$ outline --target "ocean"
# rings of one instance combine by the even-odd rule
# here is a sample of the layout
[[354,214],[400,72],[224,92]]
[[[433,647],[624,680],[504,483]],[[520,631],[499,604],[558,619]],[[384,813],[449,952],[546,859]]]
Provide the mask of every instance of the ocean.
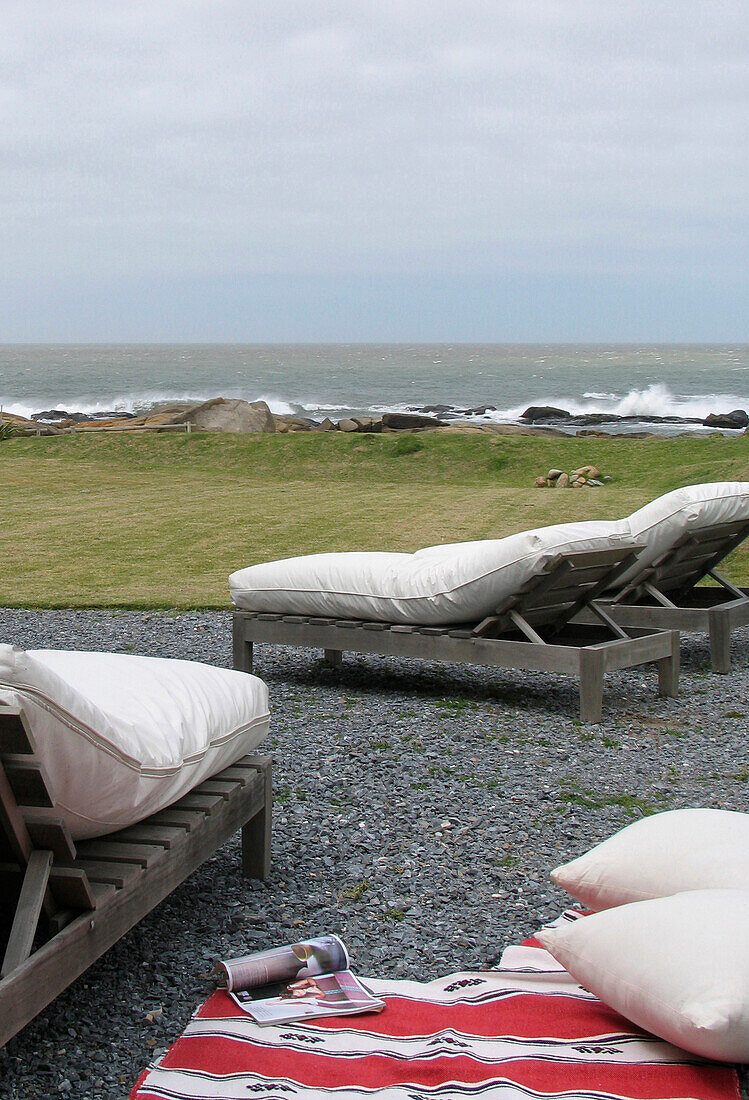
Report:
[[[469,415],[478,421],[515,422],[528,405],[552,405],[576,414],[603,412],[634,418],[613,430],[654,429],[651,417],[676,417],[698,422],[710,413],[749,408],[749,345],[537,345],[519,344],[145,345],[0,345],[0,408],[24,416],[56,408],[93,414],[107,411],[140,412],[157,404],[222,397],[265,400],[273,412],[336,419],[349,415],[414,410],[436,405],[447,406],[449,415]],[[656,424],[655,429],[670,432],[699,428],[695,423]]]

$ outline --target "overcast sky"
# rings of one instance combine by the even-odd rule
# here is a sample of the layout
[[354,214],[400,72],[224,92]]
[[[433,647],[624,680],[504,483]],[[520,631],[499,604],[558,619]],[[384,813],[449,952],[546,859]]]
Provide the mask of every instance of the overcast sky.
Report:
[[0,28],[0,341],[749,340],[749,35],[746,0],[120,0],[1,0]]

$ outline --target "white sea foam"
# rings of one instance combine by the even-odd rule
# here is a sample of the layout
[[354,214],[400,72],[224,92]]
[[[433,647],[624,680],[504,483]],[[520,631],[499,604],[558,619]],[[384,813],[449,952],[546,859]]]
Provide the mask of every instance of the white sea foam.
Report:
[[[703,420],[710,412],[724,412],[747,407],[747,399],[734,393],[713,393],[686,395],[675,393],[664,384],[658,383],[640,389],[634,388],[623,394],[610,391],[587,390],[577,396],[561,395],[550,392],[540,396],[531,394],[523,403],[501,408],[476,416],[477,420],[504,423],[517,422],[528,405],[549,405],[567,410],[574,415],[601,412],[621,416],[670,416]],[[32,405],[25,401],[4,400],[0,394],[0,408],[9,413],[26,417],[45,409],[63,409],[94,415],[108,412],[141,413],[153,407],[179,403],[199,403],[216,397],[218,393],[196,388],[192,390],[143,390],[138,392],[114,394],[106,399],[84,396],[38,398]],[[223,386],[219,388],[222,396],[253,401],[262,400],[278,415],[303,415],[319,419],[328,416],[335,419],[358,413],[378,415],[388,411],[404,412],[419,407],[414,403],[399,401],[352,404],[330,401],[330,395],[319,399],[306,395],[304,399],[295,400],[270,391],[252,392],[240,386]],[[443,401],[438,391],[429,397],[428,402]]]
[[[83,413],[94,417],[106,412],[139,414],[155,407],[187,403],[198,404],[216,397],[216,393],[176,391],[167,393],[154,391],[114,396],[109,399],[74,398],[38,400],[32,405],[24,402],[4,401],[0,396],[0,407],[7,413],[28,418],[42,411],[63,410]],[[273,413],[280,415],[293,415],[301,411],[302,406],[272,395],[247,395],[224,388],[223,396],[230,398],[240,398],[251,401],[265,401]]]
[[746,398],[724,393],[686,396],[675,394],[664,384],[654,384],[642,389],[632,389],[623,396],[612,393],[585,392],[581,399],[569,396],[550,396],[536,399],[525,404],[497,410],[487,414],[486,418],[498,422],[517,421],[529,404],[537,406],[547,405],[566,410],[574,415],[602,412],[620,416],[674,416],[684,418],[704,419],[710,412],[725,412],[746,406]]

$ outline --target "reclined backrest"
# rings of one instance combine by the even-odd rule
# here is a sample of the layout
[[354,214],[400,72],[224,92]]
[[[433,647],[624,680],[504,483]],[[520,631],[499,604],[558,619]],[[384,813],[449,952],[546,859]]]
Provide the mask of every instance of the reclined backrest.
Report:
[[206,778],[250,752],[268,732],[268,697],[266,685],[255,676],[193,662],[118,654],[47,650],[26,651],[0,644],[0,701],[23,709],[30,722],[36,755],[45,771],[56,806],[75,839],[105,834],[133,823],[169,805]]
[[[749,521],[749,482],[715,482],[682,487],[659,497],[635,512],[625,521],[634,540],[644,546],[636,563],[618,579],[617,589],[634,582],[640,575],[691,533],[698,539],[706,539],[711,531]],[[691,583],[705,573],[698,564],[696,570],[697,576]],[[727,541],[725,553],[732,547]]]
[[593,522],[559,524],[501,538],[428,547],[411,554],[349,552],[311,555],[254,565],[234,572],[230,578],[231,597],[236,606],[249,611],[320,616],[424,625],[442,625],[474,622],[494,613],[499,605],[518,592],[541,570],[550,556],[627,546],[633,543],[625,522]]

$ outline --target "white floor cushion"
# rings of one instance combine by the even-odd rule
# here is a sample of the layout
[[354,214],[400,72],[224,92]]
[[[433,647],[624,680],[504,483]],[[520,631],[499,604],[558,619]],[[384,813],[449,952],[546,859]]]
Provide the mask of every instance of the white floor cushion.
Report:
[[705,1057],[732,1062],[749,1062],[749,890],[702,890],[621,906],[536,934],[536,938],[579,983],[605,1003],[646,1030],[686,1050]]
[[437,625],[475,621],[493,613],[506,598],[517,593],[541,568],[548,555],[616,547],[630,542],[626,523],[594,521],[556,525],[511,535],[504,539],[476,541],[424,548],[413,554],[353,552],[310,555],[254,565],[234,572],[229,578],[231,597],[237,607],[250,611],[339,617],[410,624]]
[[645,545],[636,565],[626,572],[617,583],[618,588],[637,575],[643,567],[651,564],[673,546],[685,533],[739,520],[749,520],[749,482],[718,482],[685,486],[657,498],[629,516],[626,522],[634,541]]
[[588,908],[598,910],[633,902],[699,889],[749,889],[749,814],[708,808],[690,808],[663,812],[636,821],[574,860],[556,868],[551,874],[552,880]]
[[35,746],[51,784],[53,796],[75,838],[102,835],[138,821],[175,801],[199,783],[253,750],[267,733],[269,719],[267,686],[255,676],[193,662],[108,653],[47,650],[26,651],[0,644],[0,701],[23,707],[30,717]]

